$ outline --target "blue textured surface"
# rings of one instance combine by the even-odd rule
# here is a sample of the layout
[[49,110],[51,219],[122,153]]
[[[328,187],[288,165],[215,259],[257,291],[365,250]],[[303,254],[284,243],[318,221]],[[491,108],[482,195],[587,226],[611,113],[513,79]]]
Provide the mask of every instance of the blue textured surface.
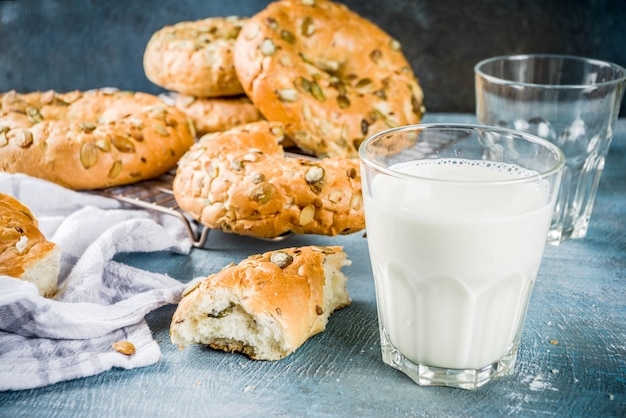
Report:
[[[210,274],[251,254],[285,246],[342,244],[354,263],[345,270],[353,303],[331,317],[326,331],[313,337],[291,356],[276,362],[254,362],[243,356],[196,347],[179,350],[169,342],[168,329],[175,306],[166,306],[148,315],[147,320],[163,351],[159,364],[131,371],[115,369],[97,376],[65,382],[34,390],[0,393],[0,416],[95,416],[99,417],[182,416],[411,416],[626,416],[626,171],[626,119],[620,119],[599,189],[588,237],[582,240],[568,241],[557,247],[548,247],[530,303],[515,373],[474,391],[445,388],[423,388],[381,362],[373,281],[367,253],[367,244],[361,233],[342,237],[293,237],[281,243],[271,243],[212,231],[206,249],[194,250],[189,257],[165,253],[124,255],[118,259],[149,270],[166,273],[183,281]],[[424,121],[474,121],[473,115],[431,114]]]

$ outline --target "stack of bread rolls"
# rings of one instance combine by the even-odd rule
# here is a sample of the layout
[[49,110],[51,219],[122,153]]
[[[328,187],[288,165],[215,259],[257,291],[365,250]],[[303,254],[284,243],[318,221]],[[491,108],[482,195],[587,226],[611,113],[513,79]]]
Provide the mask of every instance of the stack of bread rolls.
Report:
[[234,69],[234,42],[247,19],[234,16],[229,17],[207,18],[195,21],[181,22],[164,27],[153,34],[146,47],[143,59],[145,74],[150,81],[174,93],[175,105],[188,114],[194,123],[199,135],[228,129],[249,122],[261,120],[262,116],[256,107],[245,94]]
[[[147,44],[144,56],[144,66],[147,77],[158,85],[177,93],[177,105],[194,120],[198,131],[206,133],[180,161],[173,186],[176,199],[180,207],[206,226],[244,235],[272,238],[288,232],[331,235],[351,233],[365,228],[357,150],[365,137],[392,127],[419,122],[424,111],[422,90],[397,41],[371,22],[338,3],[326,0],[278,0],[251,17],[215,17],[167,26],[155,33]],[[255,117],[244,105],[229,111],[218,111],[216,102],[227,97],[232,101],[245,101],[259,113]],[[282,148],[293,143],[300,153],[315,157],[317,162],[285,156]],[[218,115],[227,115],[232,124],[223,123],[209,130],[203,126]],[[202,102],[209,111],[195,112]],[[271,145],[266,149],[260,144],[264,142]]]

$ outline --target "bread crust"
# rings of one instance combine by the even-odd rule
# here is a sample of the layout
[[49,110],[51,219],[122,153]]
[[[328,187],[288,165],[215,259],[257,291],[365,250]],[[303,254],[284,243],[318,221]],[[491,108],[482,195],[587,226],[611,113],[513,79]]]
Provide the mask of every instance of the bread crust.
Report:
[[[56,244],[47,240],[38,228],[38,221],[29,209],[19,201],[10,195],[0,193],[0,275],[4,275],[33,282],[38,288],[41,295],[48,297],[53,296],[57,290],[57,282],[59,271],[60,250]],[[28,272],[34,268],[37,274],[33,277]],[[48,265],[39,267],[42,262]]]
[[[171,342],[183,347],[195,343],[207,344],[214,348],[231,352],[238,351],[258,360],[276,360],[287,356],[303,344],[309,337],[325,330],[330,315],[336,310],[349,305],[350,300],[346,287],[346,277],[338,271],[350,263],[341,246],[325,247],[309,246],[282,249],[251,256],[237,264],[231,264],[218,273],[211,275],[188,291],[179,304],[173,316],[170,330]],[[237,328],[242,327],[244,318],[248,318],[250,322],[248,335],[243,335]],[[242,314],[236,323],[228,322],[227,317],[235,312]]]
[[263,120],[263,116],[247,96],[243,95],[238,96],[226,97],[205,98],[178,94],[175,99],[175,104],[177,108],[186,113],[195,124],[196,131],[198,136],[202,136],[209,133],[223,131],[230,129],[239,125]]
[[283,125],[276,122],[262,121],[245,125],[223,132],[205,135],[181,158],[173,184],[174,195],[179,206],[205,226],[242,235],[266,238],[273,238],[286,233],[332,235],[353,233],[365,227],[358,160],[340,157],[317,160],[285,157],[280,143],[284,135]]
[[233,16],[231,17],[213,17],[195,21],[187,21],[165,26],[153,34],[146,46],[143,59],[144,70],[147,78],[155,84],[168,90],[199,97],[211,97],[241,95],[243,90],[235,72],[233,60],[233,49],[235,40],[246,19]]
[[235,69],[245,91],[266,119],[284,123],[286,131],[301,149],[318,157],[337,156],[357,157],[358,145],[368,136],[391,127],[419,122],[424,111],[422,91],[409,64],[401,51],[399,43],[371,22],[351,11],[342,4],[324,0],[307,1],[295,0],[279,0],[271,3],[262,11],[247,20],[235,44]]
[[161,175],[174,167],[180,158],[194,143],[195,135],[193,126],[184,113],[172,106],[167,105],[155,96],[138,92],[125,92],[102,89],[96,91],[59,93],[52,91],[21,94],[12,91],[0,95],[0,171],[26,174],[45,179],[72,189],[95,189],[131,183]]

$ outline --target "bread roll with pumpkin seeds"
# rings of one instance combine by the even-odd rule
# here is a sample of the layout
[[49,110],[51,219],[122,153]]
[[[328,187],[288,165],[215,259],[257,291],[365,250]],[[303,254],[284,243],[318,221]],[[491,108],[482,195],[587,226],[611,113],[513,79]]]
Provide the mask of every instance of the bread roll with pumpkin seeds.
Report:
[[171,341],[181,347],[197,344],[203,344],[229,352],[241,352],[256,360],[277,360],[285,357],[301,346],[309,337],[325,330],[329,317],[333,312],[350,304],[350,299],[346,287],[347,278],[340,269],[351,264],[341,247],[310,247],[288,248],[249,257],[238,264],[225,267],[222,271],[207,278],[186,291],[173,316],[170,331]]
[[95,91],[59,93],[52,91],[21,94],[12,91],[0,95],[0,171],[12,173],[22,173],[47,180],[75,190],[103,188],[131,183],[158,176],[175,167],[178,160],[194,144],[195,136],[192,125],[185,114],[173,106],[166,105],[161,99],[149,94],[104,89]]
[[408,62],[402,52],[399,43],[374,24],[340,4],[325,0],[281,0],[269,4],[265,9],[248,19],[235,43],[235,69],[245,91],[266,119],[284,123],[286,132],[302,150],[320,157],[337,156],[357,157],[358,146],[366,137],[387,128],[420,122],[423,111],[423,93]]
[[244,124],[264,120],[261,114],[248,97],[244,95],[225,97],[208,97],[202,98],[178,94],[174,100],[176,107],[185,112],[194,123],[198,137],[209,133],[223,131]]
[[213,17],[195,21],[186,21],[163,27],[152,35],[145,48],[143,60],[144,70],[147,78],[155,84],[166,89],[188,95],[200,97],[217,97],[243,94],[243,90],[235,72],[233,60],[233,49],[235,40],[246,19],[234,16],[230,17]]
[[205,135],[181,158],[173,184],[174,195],[179,206],[207,227],[243,235],[264,238],[273,238],[286,233],[330,235],[346,234],[362,230],[365,226],[359,165],[359,160],[339,157],[314,161],[310,159],[286,157],[280,144],[284,136],[284,126],[278,122],[260,121],[222,132]]

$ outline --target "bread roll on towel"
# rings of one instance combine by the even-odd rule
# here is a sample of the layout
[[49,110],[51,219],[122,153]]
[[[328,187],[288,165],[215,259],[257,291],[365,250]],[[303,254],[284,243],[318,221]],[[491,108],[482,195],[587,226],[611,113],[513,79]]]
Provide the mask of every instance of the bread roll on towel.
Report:
[[213,348],[231,352],[241,352],[256,360],[277,360],[285,357],[296,350],[311,336],[324,331],[331,313],[351,303],[346,287],[347,277],[339,270],[351,263],[340,246],[326,247],[309,246],[279,250],[249,257],[237,265],[231,264],[218,273],[210,276],[189,289],[184,295],[173,317],[170,331],[171,341],[181,347],[196,344],[206,344]]
[[60,267],[60,259],[61,251],[57,245],[47,240],[38,228],[37,220],[28,208],[12,196],[0,192],[0,275],[8,276],[27,281],[36,285],[42,296],[50,297],[57,293],[57,284]]

